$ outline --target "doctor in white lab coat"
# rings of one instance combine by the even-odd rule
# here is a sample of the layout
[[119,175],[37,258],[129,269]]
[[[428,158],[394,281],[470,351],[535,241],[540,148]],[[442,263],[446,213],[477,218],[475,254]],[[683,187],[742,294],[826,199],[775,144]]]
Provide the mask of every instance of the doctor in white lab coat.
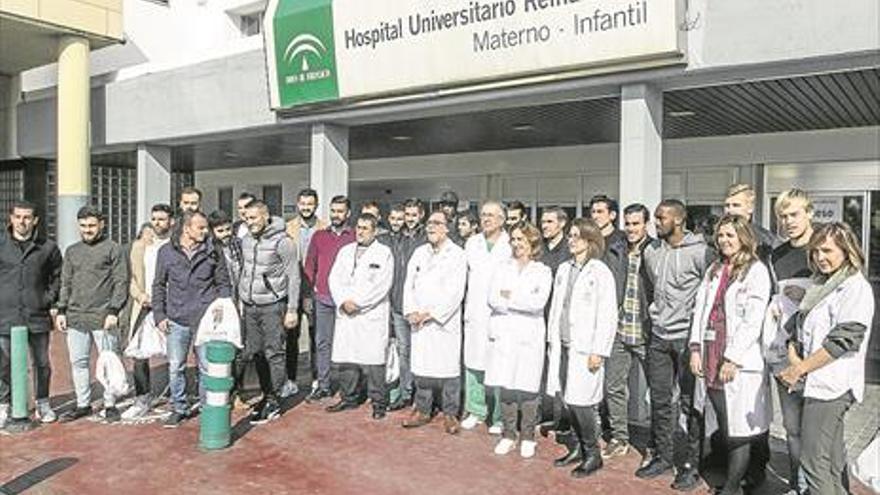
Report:
[[[500,411],[496,406],[495,393],[487,394],[484,383],[486,364],[486,348],[488,344],[489,319],[492,311],[488,303],[489,290],[493,274],[496,268],[511,257],[509,237],[503,229],[506,216],[504,208],[499,202],[489,201],[482,206],[480,216],[482,232],[469,238],[465,246],[468,269],[464,324],[465,408],[467,415],[460,426],[465,429],[471,429],[484,422],[494,423],[500,420]],[[500,425],[495,425],[496,430],[500,433]]]
[[446,216],[441,210],[431,214],[426,224],[427,243],[417,248],[408,263],[403,296],[403,312],[411,326],[411,368],[414,375],[415,389],[414,409],[404,421],[403,426],[409,428],[422,426],[430,422],[435,391],[440,392],[445,432],[455,435],[459,429],[458,417],[461,400],[461,303],[464,296],[467,268],[464,251],[448,237],[448,224]]
[[756,257],[757,241],[748,222],[739,216],[725,215],[719,221],[715,235],[715,244],[721,256],[707,271],[697,291],[689,343],[691,351],[690,366],[697,380],[694,395],[694,409],[704,411],[706,436],[719,429],[727,450],[727,478],[720,494],[738,494],[749,464],[751,444],[757,441],[759,435],[768,431],[772,416],[769,380],[762,350],[761,329],[770,294],[770,280],[768,268]]
[[603,234],[591,219],[579,218],[573,221],[568,237],[568,244],[573,258],[559,266],[555,277],[552,303],[548,323],[548,338],[550,353],[548,364],[547,392],[550,396],[560,392],[569,411],[573,429],[578,442],[554,464],[561,467],[577,460],[581,461],[571,474],[575,477],[586,477],[602,467],[602,459],[598,444],[597,409],[604,396],[604,375],[605,361],[610,355],[618,322],[618,310],[615,281],[612,272],[600,259],[605,250]]
[[328,413],[357,408],[361,394],[357,387],[363,373],[367,375],[368,395],[373,405],[373,419],[380,419],[385,416],[387,405],[387,395],[385,387],[385,366],[390,312],[389,293],[392,284],[394,260],[390,248],[375,240],[378,222],[376,217],[367,213],[357,218],[356,231],[356,242],[343,247],[337,255],[328,279],[329,288],[337,309],[331,358],[341,394],[340,402],[327,407]]
[[544,363],[546,332],[544,309],[550,293],[553,280],[550,268],[537,260],[541,257],[543,245],[541,233],[534,225],[526,223],[515,226],[510,233],[513,256],[496,269],[490,286],[489,301],[493,313],[490,317],[485,380],[487,386],[498,387],[503,428],[502,437],[494,449],[497,455],[506,455],[515,445],[519,434],[521,458],[532,458],[536,449],[534,437],[538,419],[539,394]]

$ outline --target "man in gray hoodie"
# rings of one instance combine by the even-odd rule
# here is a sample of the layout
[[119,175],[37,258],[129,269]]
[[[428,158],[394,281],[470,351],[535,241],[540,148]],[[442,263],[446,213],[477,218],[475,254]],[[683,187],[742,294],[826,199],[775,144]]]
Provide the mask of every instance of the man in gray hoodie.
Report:
[[[696,291],[714,254],[702,237],[685,230],[686,212],[684,204],[677,200],[663,200],[655,210],[655,223],[658,239],[646,247],[643,255],[642,272],[651,326],[647,352],[647,363],[652,413],[652,433],[657,452],[650,462],[636,471],[636,477],[648,479],[662,475],[673,469],[673,457],[683,459],[676,471],[672,488],[684,491],[695,488],[700,482],[697,466],[699,457],[700,425],[692,407],[695,380],[688,367],[688,340]],[[688,417],[686,439],[683,444],[674,444],[675,430],[678,409]],[[673,406],[673,395],[676,382],[679,388],[680,409]],[[673,456],[676,450],[683,452],[681,456]]]
[[[278,397],[287,379],[286,360],[286,331],[295,328],[298,323],[298,307],[300,284],[300,272],[298,250],[286,233],[286,226],[282,218],[270,216],[267,205],[257,199],[246,206],[245,219],[249,230],[241,240],[242,263],[238,288],[244,331],[244,356],[245,362],[262,353],[268,365],[269,377],[261,377],[260,381],[264,396],[251,413],[251,423],[260,424],[276,418],[280,413]],[[258,373],[266,368],[257,366]]]

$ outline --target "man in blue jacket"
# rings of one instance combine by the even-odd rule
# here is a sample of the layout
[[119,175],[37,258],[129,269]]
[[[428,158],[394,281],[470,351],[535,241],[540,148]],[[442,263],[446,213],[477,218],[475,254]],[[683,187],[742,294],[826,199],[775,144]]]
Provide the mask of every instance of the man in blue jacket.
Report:
[[[200,321],[209,305],[218,298],[231,298],[230,278],[223,255],[213,245],[213,241],[209,237],[209,223],[204,213],[197,211],[185,211],[181,218],[181,227],[171,241],[160,248],[157,258],[156,274],[153,285],[153,313],[157,327],[168,335],[167,351],[172,412],[165,422],[164,427],[175,428],[190,416],[187,408],[185,369],[187,357]],[[206,362],[203,350],[197,347],[200,372],[204,375]],[[204,394],[200,383],[200,397]]]

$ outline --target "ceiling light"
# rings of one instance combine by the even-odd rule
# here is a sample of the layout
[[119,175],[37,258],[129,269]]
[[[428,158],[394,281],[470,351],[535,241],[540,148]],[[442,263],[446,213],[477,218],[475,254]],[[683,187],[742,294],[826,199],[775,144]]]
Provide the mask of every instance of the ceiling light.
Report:
[[226,158],[235,158],[239,157],[239,154],[235,152],[231,151],[227,151],[222,155]]
[[395,135],[397,136],[392,136],[391,140],[398,141],[402,141],[400,142],[406,141],[410,141],[413,139],[412,136],[402,135]]
[[671,111],[666,114],[670,117],[677,118],[692,117],[697,115],[696,111],[684,110],[679,111]]
[[530,131],[534,130],[534,125],[526,123],[519,123],[521,124],[516,124],[512,126],[512,129],[519,132],[523,132]]

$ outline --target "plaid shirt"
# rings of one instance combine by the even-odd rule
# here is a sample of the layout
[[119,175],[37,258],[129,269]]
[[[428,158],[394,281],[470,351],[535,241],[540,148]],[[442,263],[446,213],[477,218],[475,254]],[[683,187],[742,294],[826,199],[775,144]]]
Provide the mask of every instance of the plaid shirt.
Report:
[[641,305],[639,293],[639,276],[642,253],[641,249],[633,249],[628,254],[628,259],[625,292],[619,321],[618,334],[622,342],[628,345],[644,345],[644,337],[641,318]]

